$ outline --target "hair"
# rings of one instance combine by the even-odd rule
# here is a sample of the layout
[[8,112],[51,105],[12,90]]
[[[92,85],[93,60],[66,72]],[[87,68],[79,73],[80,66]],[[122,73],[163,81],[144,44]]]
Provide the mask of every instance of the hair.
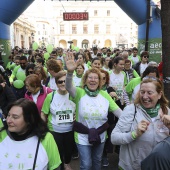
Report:
[[137,51],[139,50],[135,47],[133,47],[132,51],[135,52],[133,51]]
[[109,73],[106,71],[102,69],[100,69],[100,72],[105,74],[106,78],[106,83],[104,84],[109,85],[110,79]]
[[6,82],[5,81],[4,77],[0,74],[0,83]]
[[55,59],[51,59],[46,62],[47,68],[48,68],[56,73],[59,73],[57,72],[61,71],[61,67]]
[[55,79],[56,85],[58,81],[61,77],[66,76],[67,72],[66,74],[66,71],[59,71],[56,76]]
[[26,67],[26,76],[30,75],[29,74],[28,70],[31,68],[34,72],[34,70],[35,64],[31,63],[32,64],[28,64]]
[[35,103],[34,102],[24,98],[22,98],[18,100],[9,105],[7,109],[7,111],[8,113],[10,109],[15,106],[21,107],[23,112],[24,121],[27,123],[28,123],[28,130],[32,130],[35,135],[41,139],[43,139],[48,131],[48,129],[46,123],[42,120],[38,111],[38,109]]
[[27,61],[27,57],[26,56],[22,56],[21,55],[20,60],[24,60]]
[[35,66],[34,69],[34,74],[37,70],[38,71],[40,72],[42,76],[43,83],[44,85],[47,79],[47,75],[43,67],[44,66]]
[[80,66],[84,69],[82,70],[85,70],[85,68],[83,64],[78,64],[76,68],[76,72],[77,71],[77,67]]
[[102,87],[102,79],[101,75],[100,70],[96,69],[97,68],[94,68],[87,70],[84,75],[82,79],[82,87],[84,88],[86,85],[86,81],[88,77],[88,76],[90,73],[94,73],[98,75],[99,79],[99,89],[103,88]]
[[38,63],[42,63],[43,66],[44,64],[44,59],[40,58],[39,58],[35,61]]
[[156,73],[156,77],[159,78],[160,76],[159,77],[159,72],[157,67],[149,66],[148,66],[143,73],[141,79],[142,79],[148,75],[150,73]]
[[38,88],[36,87],[41,87],[41,80],[40,80],[38,75],[34,74],[30,74],[32,75],[28,75],[25,80],[26,81],[24,82],[29,81],[29,85],[32,87]]
[[[157,103],[159,103],[163,112],[163,114],[168,114],[168,109],[167,109],[169,102],[165,96],[164,91],[163,83],[158,79],[152,80],[154,79],[149,78],[144,80],[143,80],[140,85],[140,88],[142,84],[147,83],[153,83],[155,85],[157,93],[160,94],[162,92],[161,98],[159,99]],[[136,98],[134,102],[136,104],[141,104],[140,97],[140,90],[137,94]]]
[[[87,49],[87,51],[85,49],[84,53],[86,51],[85,57],[85,58],[86,64],[87,62],[92,60],[91,54]],[[88,61],[86,56],[88,55],[89,59]]]
[[149,53],[147,51],[143,51],[140,56],[142,58],[144,56],[148,56],[149,58]]
[[153,61],[150,61],[148,64],[148,66],[158,67],[158,66],[157,62]]
[[84,61],[85,59],[85,55],[81,53],[76,53],[75,59],[78,60],[78,56],[81,55]]
[[126,58],[125,63],[131,63],[131,60],[127,59]]
[[113,59],[109,61],[108,67],[111,69],[113,68],[114,64],[118,64],[120,62],[118,61],[125,60],[123,58],[118,56],[119,57],[116,57]]
[[101,63],[101,59],[97,57],[96,57],[92,59],[91,63],[92,63],[97,60],[99,60]]
[[16,60],[20,60],[20,56],[15,56],[14,58],[14,62]]

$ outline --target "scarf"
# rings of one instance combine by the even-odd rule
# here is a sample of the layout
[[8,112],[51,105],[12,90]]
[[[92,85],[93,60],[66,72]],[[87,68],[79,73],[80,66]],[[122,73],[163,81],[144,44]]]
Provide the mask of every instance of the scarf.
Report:
[[76,72],[76,76],[79,78],[82,78],[83,74],[82,75],[78,75]]
[[98,89],[97,89],[94,91],[90,91],[86,85],[84,88],[84,89],[87,95],[91,97],[96,97],[98,94],[100,90]]
[[102,88],[102,90],[106,91],[107,90],[107,86],[105,85],[103,85]]
[[154,107],[156,108],[153,108],[147,109],[142,106],[142,108],[146,111],[148,115],[152,118],[156,117],[158,114],[158,112],[160,108],[160,104],[158,104]]

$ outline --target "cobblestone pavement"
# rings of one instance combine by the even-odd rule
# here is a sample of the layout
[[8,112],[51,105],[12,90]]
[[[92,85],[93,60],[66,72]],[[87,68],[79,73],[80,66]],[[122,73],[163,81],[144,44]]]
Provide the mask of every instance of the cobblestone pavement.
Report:
[[[118,154],[114,153],[110,153],[112,154],[108,154],[109,164],[109,166],[107,167],[102,167],[102,170],[118,170]],[[73,170],[79,170],[79,159],[75,160],[72,160],[71,162],[71,166]]]

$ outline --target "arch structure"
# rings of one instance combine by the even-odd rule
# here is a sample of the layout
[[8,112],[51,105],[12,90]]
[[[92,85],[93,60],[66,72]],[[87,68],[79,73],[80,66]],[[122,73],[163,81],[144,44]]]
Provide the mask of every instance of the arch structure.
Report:
[[[10,48],[10,26],[19,16],[34,0],[0,0],[0,50],[4,61],[7,62],[7,57],[9,56]],[[140,51],[144,50],[143,45],[145,41],[146,30],[147,12],[147,0],[114,0],[115,3],[133,20],[138,26],[138,35],[139,43],[138,47]],[[162,38],[161,29],[161,20],[155,16],[155,10],[156,6],[152,0],[151,0],[151,4],[152,10],[151,18],[149,28],[149,44],[150,58],[154,60],[156,56],[156,55],[160,55],[162,49],[161,48],[161,42]],[[64,46],[66,45],[61,44]]]

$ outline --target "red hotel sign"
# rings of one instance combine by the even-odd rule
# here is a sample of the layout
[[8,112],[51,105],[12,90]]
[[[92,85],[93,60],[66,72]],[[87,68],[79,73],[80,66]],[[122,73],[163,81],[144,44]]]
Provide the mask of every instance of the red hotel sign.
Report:
[[88,20],[89,18],[88,12],[67,12],[63,13],[63,20],[66,21],[75,21]]

